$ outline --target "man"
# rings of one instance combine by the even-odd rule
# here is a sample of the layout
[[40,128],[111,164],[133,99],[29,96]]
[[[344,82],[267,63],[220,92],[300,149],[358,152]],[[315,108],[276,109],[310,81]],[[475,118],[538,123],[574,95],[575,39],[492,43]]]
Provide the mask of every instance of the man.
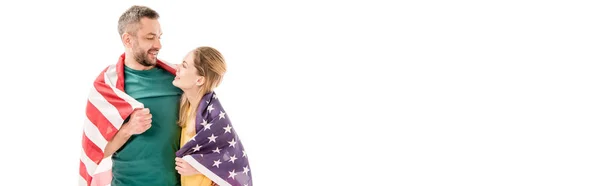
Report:
[[158,20],[159,16],[157,12],[147,7],[141,6],[132,6],[121,15],[118,22],[118,29],[125,50],[116,65],[111,65],[99,75],[94,84],[86,110],[86,114],[89,121],[84,124],[83,151],[80,166],[80,185],[105,185],[109,183],[113,186],[141,186],[154,185],[169,186],[180,185],[179,176],[175,169],[175,154],[178,149],[181,129],[177,124],[179,105],[182,91],[173,85],[175,69],[157,59],[157,55],[161,48],[160,37],[162,33]]

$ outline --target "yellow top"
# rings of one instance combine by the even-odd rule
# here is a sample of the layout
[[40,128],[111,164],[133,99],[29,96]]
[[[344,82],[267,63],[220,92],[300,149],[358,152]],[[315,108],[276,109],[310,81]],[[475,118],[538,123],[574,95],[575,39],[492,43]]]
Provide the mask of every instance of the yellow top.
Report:
[[[185,176],[181,176],[181,186],[210,186],[212,185],[212,181],[208,178],[202,174],[195,174],[197,175]],[[182,128],[181,133],[180,148],[184,146],[187,141],[189,141],[193,136],[186,132],[188,127],[195,127],[195,123],[193,118],[192,117]]]

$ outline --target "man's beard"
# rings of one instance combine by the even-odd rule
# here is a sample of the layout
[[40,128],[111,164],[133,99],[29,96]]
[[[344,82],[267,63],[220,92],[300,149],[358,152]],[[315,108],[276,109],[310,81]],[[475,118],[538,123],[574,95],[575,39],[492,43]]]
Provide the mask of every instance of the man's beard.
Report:
[[[134,59],[140,64],[146,67],[150,67],[156,65],[156,59],[151,59],[148,57],[150,51],[158,51],[157,49],[153,48],[152,48],[147,51],[144,51],[141,49],[134,53]],[[134,48],[139,48],[139,44],[137,40],[135,41],[134,42]]]
[[156,63],[156,59],[151,59],[148,57],[149,53],[142,50],[140,50],[134,54],[134,59],[140,64],[147,67],[154,66]]

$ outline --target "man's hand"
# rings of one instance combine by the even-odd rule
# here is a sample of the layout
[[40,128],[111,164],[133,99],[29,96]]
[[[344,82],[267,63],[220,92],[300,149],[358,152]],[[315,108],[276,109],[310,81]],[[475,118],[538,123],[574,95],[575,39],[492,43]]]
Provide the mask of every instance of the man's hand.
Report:
[[187,176],[191,175],[200,174],[200,172],[190,165],[184,160],[182,158],[178,158],[178,157],[174,160],[176,160],[176,165],[175,169],[177,170],[179,174],[183,176]]
[[134,110],[128,122],[122,126],[122,127],[127,135],[135,135],[143,133],[151,127],[152,117],[150,113],[148,108],[144,108],[142,109],[138,109]]

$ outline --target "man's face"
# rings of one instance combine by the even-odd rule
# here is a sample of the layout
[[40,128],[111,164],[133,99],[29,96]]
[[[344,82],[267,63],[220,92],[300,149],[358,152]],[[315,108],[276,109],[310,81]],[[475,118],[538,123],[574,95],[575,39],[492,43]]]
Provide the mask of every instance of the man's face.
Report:
[[136,36],[133,36],[132,45],[132,50],[134,54],[134,58],[136,61],[144,66],[152,66],[156,65],[157,57],[158,53],[161,48],[160,37],[162,34],[158,20],[146,18],[141,18],[139,26],[139,30],[137,31]]

